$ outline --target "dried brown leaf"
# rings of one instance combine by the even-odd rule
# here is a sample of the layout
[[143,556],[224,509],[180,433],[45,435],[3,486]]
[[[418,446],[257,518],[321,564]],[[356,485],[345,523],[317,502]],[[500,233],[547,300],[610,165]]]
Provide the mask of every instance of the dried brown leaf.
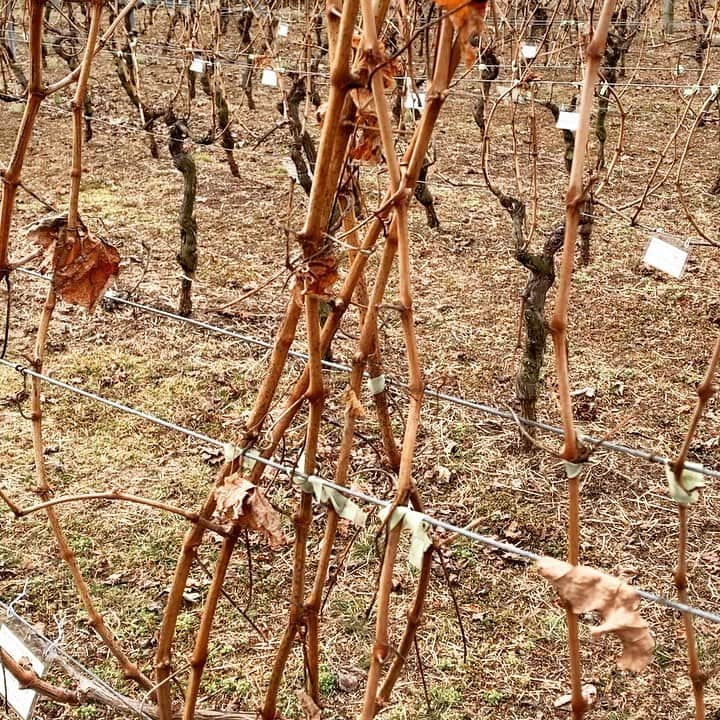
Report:
[[621,668],[639,672],[647,666],[652,658],[654,642],[647,623],[641,617],[638,611],[640,599],[634,589],[617,578],[586,566],[574,566],[563,561],[544,556],[537,563],[538,570],[557,590],[561,597],[570,604],[574,613],[598,611],[604,622],[590,629],[594,636],[610,632],[616,634],[623,646],[623,651],[616,661]]
[[52,268],[54,290],[66,302],[84,307],[91,312],[111,282],[118,275],[120,256],[116,249],[103,241],[92,238],[83,223],[79,221],[77,231],[73,233],[67,232],[67,215],[55,215],[44,218],[33,224],[27,231],[27,237],[44,249],[45,262]]
[[359,74],[369,73],[372,68],[377,68],[376,72],[380,73],[383,79],[383,84],[386,89],[393,89],[396,85],[395,78],[400,77],[404,75],[404,66],[400,57],[388,58],[386,47],[383,41],[379,39],[377,41],[377,50],[368,52],[365,48],[361,49],[362,43],[362,34],[358,32],[353,34],[352,43],[353,47],[360,52],[355,69]]
[[216,506],[215,515],[222,520],[237,522],[243,527],[257,531],[266,536],[272,549],[279,549],[286,541],[281,528],[280,515],[271,505],[260,488],[245,480],[238,472],[225,478],[224,483],[215,490]]
[[358,134],[354,144],[349,151],[349,155],[352,159],[376,164],[382,161],[382,146],[377,117],[373,114],[367,111],[357,111],[356,120],[358,127]]
[[296,696],[303,710],[306,720],[321,720],[322,716],[320,708],[315,703],[311,697],[305,692],[301,690],[296,690]]
[[465,50],[466,65],[470,68],[477,58],[477,48],[484,25],[487,2],[482,0],[435,0],[438,6],[446,10]]

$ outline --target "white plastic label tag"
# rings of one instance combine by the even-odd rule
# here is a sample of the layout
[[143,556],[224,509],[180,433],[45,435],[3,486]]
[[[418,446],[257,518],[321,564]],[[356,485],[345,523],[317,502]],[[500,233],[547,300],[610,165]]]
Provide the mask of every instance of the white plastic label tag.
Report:
[[192,61],[190,67],[190,71],[196,73],[204,73],[205,67],[205,63],[203,59],[199,57],[195,57]]
[[681,278],[683,274],[689,254],[688,251],[680,247],[657,236],[652,236],[646,250],[643,258],[643,262],[677,279]]
[[284,169],[290,178],[294,180],[295,182],[299,182],[299,178],[296,167],[294,161],[290,158],[286,158],[282,160],[282,164]]
[[274,69],[268,68],[264,68],[261,78],[261,83],[264,85],[276,87],[278,84],[277,74]]
[[502,98],[504,102],[512,101],[514,103],[522,104],[525,100],[524,96],[517,87],[507,86],[497,86],[498,95]]
[[523,59],[533,59],[537,56],[538,48],[535,44],[529,43],[523,43],[520,48]]
[[419,110],[424,109],[426,102],[426,93],[415,93],[411,91],[406,94],[404,106],[406,109]]
[[286,23],[281,23],[283,22],[279,23],[277,33],[279,37],[287,37],[289,33],[289,25]]
[[571,131],[572,132],[576,132],[579,126],[579,113],[576,112],[560,111],[556,125],[558,129]]
[[384,374],[373,378],[368,378],[368,386],[370,391],[372,395],[377,395],[385,391],[386,385],[386,380]]
[[[9,671],[0,669],[0,695],[4,697],[10,707],[24,720],[29,720],[33,714],[36,697],[36,692],[28,689],[21,689],[17,680]],[[38,676],[42,677],[46,665],[5,625],[1,625],[0,630],[0,648],[18,663],[23,658],[27,659]]]

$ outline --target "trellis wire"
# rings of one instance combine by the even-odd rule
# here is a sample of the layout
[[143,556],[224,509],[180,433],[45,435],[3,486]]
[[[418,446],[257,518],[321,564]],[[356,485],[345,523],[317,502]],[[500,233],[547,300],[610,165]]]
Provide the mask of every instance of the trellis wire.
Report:
[[[228,447],[228,443],[171,422],[154,415],[106,398],[8,360],[0,358],[0,364],[17,371],[22,375],[34,377],[65,390],[160,426],[224,449]],[[424,513],[419,513],[423,521],[433,527],[447,531],[492,548],[532,562],[538,561],[542,556],[533,552],[433,517]],[[644,590],[633,587],[639,596],[649,602],[682,612],[688,612],[699,618],[720,624],[720,615],[693,606],[689,606]],[[393,503],[348,487],[339,485],[313,474],[321,484],[346,496],[380,507],[389,507]],[[251,450],[245,450],[242,457],[262,464],[292,477],[309,478],[308,474],[270,458],[265,458]]]
[[[711,90],[716,83],[698,84],[691,81],[691,71],[685,70],[689,83],[666,83],[634,81],[613,83],[615,87],[623,89],[663,89],[678,90],[692,88]],[[489,80],[468,76],[461,79],[462,85],[506,85],[513,82],[513,77],[499,77]],[[310,71],[305,68],[290,68],[283,65],[283,74],[291,74],[300,77],[315,77],[328,81],[330,77],[329,72]],[[578,88],[581,83],[577,80],[570,80],[535,78],[532,83],[538,85],[553,85]],[[253,63],[218,56],[222,65],[242,69],[262,69]],[[140,52],[144,58],[154,60],[155,64],[176,65],[176,59],[162,55]],[[568,65],[535,63],[532,67],[538,70],[571,70],[575,67]],[[665,72],[677,75],[677,67],[658,68],[639,66],[635,70],[659,73]],[[175,49],[187,55],[188,49],[180,46],[152,43],[152,45]],[[513,63],[503,63],[487,66],[513,70]],[[193,52],[203,53],[208,56],[215,55],[214,51],[193,47]],[[105,47],[100,51],[115,54],[115,50]],[[397,76],[395,80],[407,80],[407,76]],[[278,57],[278,62],[282,62]]]
[[153,720],[153,716],[149,715],[141,709],[136,708],[127,702],[126,698],[101,678],[86,667],[62,648],[57,640],[51,640],[39,631],[30,623],[17,613],[13,606],[14,601],[9,604],[0,601],[0,608],[4,613],[9,622],[20,624],[23,629],[42,649],[44,659],[52,660],[53,654],[62,657],[64,662],[75,667],[77,672],[92,679],[95,684],[124,705],[132,712],[145,720]]
[[[230,57],[223,53],[210,48],[198,47],[189,48],[182,44],[147,41],[143,39],[141,43],[136,46],[136,51],[141,57],[158,61],[158,64],[175,64],[167,61],[174,59],[164,54],[155,54],[144,52],[142,48],[146,47],[177,52],[177,58],[194,54],[199,54],[205,57],[216,58],[224,65],[240,67],[246,69],[256,65]],[[656,74],[666,73],[691,75],[692,71],[685,69],[683,73],[678,73],[678,65],[666,66],[632,65],[632,72],[646,72]],[[577,65],[558,63],[544,63],[536,60],[532,65],[533,69],[550,70],[577,70]],[[58,33],[51,33],[43,44],[52,49],[54,39],[82,39],[82,34],[77,35]],[[323,77],[329,79],[329,73],[318,71],[309,72],[303,69],[290,69],[286,72]],[[27,39],[14,36],[0,29],[0,39],[8,40],[12,39],[23,44],[29,44]],[[485,65],[490,68],[514,70],[514,63],[499,63]],[[304,43],[283,38],[283,46],[292,45],[304,46]],[[117,55],[117,51],[108,47],[102,47],[101,52]],[[617,86],[622,87],[631,86],[631,83],[617,82]],[[252,57],[255,53],[240,53]],[[496,82],[499,80],[487,81],[481,82]],[[405,78],[397,77],[398,81]]]
[[[269,350],[273,348],[273,344],[267,341],[158,308],[126,299],[110,290],[104,295],[110,300],[144,312],[153,314],[203,330],[222,335]],[[523,418],[509,411],[489,405],[438,391],[428,387],[424,391],[426,396],[438,400],[518,423],[557,435],[562,436],[564,431],[559,427],[540,421],[535,421]],[[671,459],[661,454],[597,438],[584,434],[580,434],[580,440],[594,446],[654,463],[665,465],[671,462]],[[322,359],[322,365],[329,369],[342,372],[351,372],[351,366]],[[720,471],[699,466],[695,471],[708,477],[720,479]],[[24,268],[18,268],[19,272],[35,278],[50,281],[49,276]],[[401,380],[386,375],[386,382],[405,391],[408,387]],[[290,350],[287,354],[297,360],[307,361],[308,356],[302,352]],[[14,368],[14,363],[3,362]]]

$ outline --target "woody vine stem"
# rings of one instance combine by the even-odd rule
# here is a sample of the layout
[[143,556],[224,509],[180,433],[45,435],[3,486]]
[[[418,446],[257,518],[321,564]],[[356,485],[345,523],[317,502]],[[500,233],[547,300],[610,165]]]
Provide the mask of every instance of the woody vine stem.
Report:
[[[550,325],[553,341],[559,400],[564,430],[564,442],[562,456],[568,464],[568,562],[574,565],[579,563],[580,501],[580,469],[575,467],[584,460],[583,449],[578,442],[573,413],[569,377],[567,332],[569,301],[572,275],[580,217],[580,209],[584,199],[583,177],[594,92],[599,76],[599,71],[615,4],[614,0],[604,0],[595,30],[586,51],[586,61],[579,110],[579,120],[567,193],[565,231],[556,303]],[[578,619],[568,604],[566,610],[572,700],[571,704],[573,720],[582,720],[587,705],[582,693],[582,668],[580,654]]]

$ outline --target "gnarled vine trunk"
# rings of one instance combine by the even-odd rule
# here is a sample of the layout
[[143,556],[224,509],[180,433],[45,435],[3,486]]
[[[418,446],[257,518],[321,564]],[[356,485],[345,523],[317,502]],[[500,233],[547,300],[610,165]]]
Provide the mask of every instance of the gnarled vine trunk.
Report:
[[169,148],[174,166],[182,173],[184,182],[183,196],[179,212],[180,236],[180,249],[176,257],[182,271],[180,294],[178,313],[184,316],[189,316],[192,312],[191,288],[198,262],[197,251],[197,225],[194,215],[194,206],[196,197],[197,179],[196,164],[191,154],[184,149],[184,142],[189,133],[184,122],[177,120],[170,126]]

